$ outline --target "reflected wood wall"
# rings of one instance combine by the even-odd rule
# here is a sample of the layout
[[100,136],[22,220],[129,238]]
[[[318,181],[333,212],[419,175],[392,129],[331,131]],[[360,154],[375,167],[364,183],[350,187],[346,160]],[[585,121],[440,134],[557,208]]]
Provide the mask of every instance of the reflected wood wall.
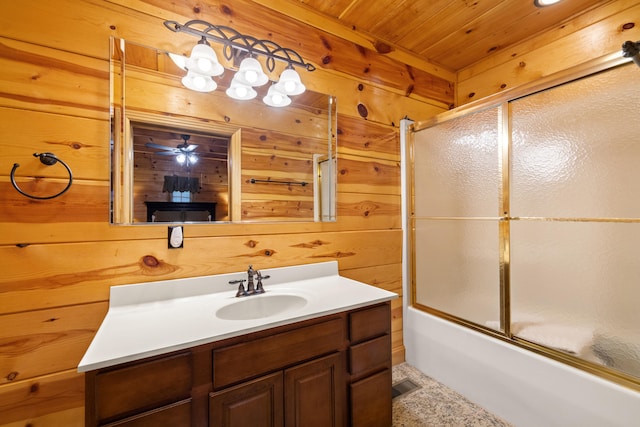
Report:
[[[404,116],[422,120],[443,111],[454,103],[454,82],[425,70],[411,69],[394,59],[332,35],[247,0],[210,1],[196,6],[188,1],[143,0],[52,0],[30,7],[21,2],[4,1],[0,6],[0,259],[3,270],[0,280],[0,426],[83,426],[84,378],[75,369],[108,309],[109,286],[132,283],[240,271],[248,264],[263,268],[336,260],[343,275],[401,294],[402,270],[399,123]],[[293,47],[319,68],[306,83],[310,89],[338,96],[338,222],[332,223],[185,225],[185,249],[168,251],[165,227],[115,226],[109,224],[110,175],[109,76],[109,36],[187,54],[194,42],[192,37],[171,33],[161,24],[165,20],[203,19]],[[25,198],[12,188],[8,178],[13,163],[19,163],[16,180],[25,191],[41,195],[56,193],[65,185],[65,168],[43,166],[32,155],[36,152],[53,152],[69,164],[75,174],[72,188],[61,197],[43,202]],[[392,347],[394,363],[404,360],[401,298],[393,301]],[[537,78],[533,75],[516,75],[507,70],[512,85]],[[184,115],[190,115],[190,100],[176,96]],[[234,114],[211,107],[212,118]],[[534,52],[535,42],[526,45],[534,58],[550,52]],[[602,19],[621,13],[603,7]],[[610,18],[605,25],[612,29],[619,22]],[[154,88],[149,87],[146,99],[154,99]],[[540,39],[549,44],[553,39],[553,33]],[[482,85],[489,72],[475,80]],[[554,57],[562,57],[564,52],[554,51]],[[296,126],[283,120],[282,126]],[[464,81],[475,86],[471,77]]]

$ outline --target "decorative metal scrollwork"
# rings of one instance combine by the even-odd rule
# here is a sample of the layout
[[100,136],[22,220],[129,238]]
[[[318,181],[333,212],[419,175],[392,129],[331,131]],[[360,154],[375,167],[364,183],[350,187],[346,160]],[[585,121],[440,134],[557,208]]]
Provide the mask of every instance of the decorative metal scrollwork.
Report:
[[314,71],[316,68],[313,64],[305,62],[303,58],[297,52],[292,49],[283,47],[270,40],[261,40],[249,35],[245,35],[240,33],[234,29],[226,26],[211,24],[205,21],[199,20],[192,20],[187,22],[183,25],[175,21],[165,21],[163,25],[174,32],[182,32],[199,37],[203,37],[207,39],[224,45],[223,52],[226,59],[231,60],[234,55],[233,50],[245,51],[252,55],[261,55],[266,57],[266,66],[269,71],[275,70],[275,60],[286,62],[292,67],[297,66],[304,68],[309,71]]
[[34,153],[33,156],[38,157],[41,163],[48,166],[51,166],[59,162],[65,167],[69,175],[69,182],[63,190],[56,194],[49,196],[37,196],[29,194],[19,188],[15,180],[15,171],[20,166],[18,163],[14,163],[13,167],[10,174],[10,179],[13,186],[20,194],[33,199],[46,200],[55,198],[65,193],[69,189],[72,184],[73,178],[72,172],[69,166],[65,162],[58,158],[55,154],[46,152],[48,153]]

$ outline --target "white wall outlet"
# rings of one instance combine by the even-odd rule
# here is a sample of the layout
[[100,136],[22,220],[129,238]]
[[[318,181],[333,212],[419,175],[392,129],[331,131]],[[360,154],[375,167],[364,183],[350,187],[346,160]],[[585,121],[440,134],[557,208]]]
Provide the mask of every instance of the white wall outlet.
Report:
[[168,227],[168,249],[178,248],[182,248],[184,243],[183,228],[182,226],[174,226],[172,227]]

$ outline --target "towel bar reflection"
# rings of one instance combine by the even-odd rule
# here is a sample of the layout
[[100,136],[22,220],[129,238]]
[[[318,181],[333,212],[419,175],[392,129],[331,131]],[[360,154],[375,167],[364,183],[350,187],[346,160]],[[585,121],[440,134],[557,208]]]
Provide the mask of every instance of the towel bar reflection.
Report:
[[58,193],[50,196],[37,196],[29,194],[20,189],[15,180],[15,171],[20,166],[18,163],[14,163],[10,176],[10,179],[13,186],[20,194],[33,199],[44,200],[52,199],[65,193],[69,189],[72,184],[73,178],[72,172],[69,166],[65,162],[58,158],[55,154],[47,152],[48,153],[34,153],[33,156],[38,157],[41,163],[45,165],[50,166],[60,162],[66,169],[69,175],[69,179],[68,183],[64,189]]
[[305,186],[309,183],[303,181],[303,182],[284,181],[270,180],[263,180],[252,178],[251,177],[250,182],[251,184],[257,183],[277,184],[290,185],[298,185]]

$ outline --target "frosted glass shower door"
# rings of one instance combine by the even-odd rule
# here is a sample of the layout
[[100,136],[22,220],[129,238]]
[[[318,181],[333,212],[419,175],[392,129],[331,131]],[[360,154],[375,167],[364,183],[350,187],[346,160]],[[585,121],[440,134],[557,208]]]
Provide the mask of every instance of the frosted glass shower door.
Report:
[[512,129],[511,212],[511,329],[514,335],[640,377],[640,185],[640,135],[637,118],[640,105],[640,71],[634,64],[629,64],[511,102]]
[[452,120],[416,133],[413,146],[413,186],[414,268],[415,274],[413,298],[415,304],[435,309],[475,323],[484,324],[488,321],[497,321],[500,317],[500,266],[499,219],[501,192],[500,150],[498,130],[499,110],[494,108]]

